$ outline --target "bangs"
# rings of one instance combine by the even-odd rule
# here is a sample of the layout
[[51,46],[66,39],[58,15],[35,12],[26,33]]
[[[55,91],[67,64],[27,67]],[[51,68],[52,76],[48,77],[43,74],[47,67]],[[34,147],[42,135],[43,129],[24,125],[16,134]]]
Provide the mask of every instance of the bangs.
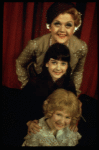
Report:
[[65,45],[57,43],[54,44],[50,47],[49,48],[46,53],[45,55],[44,62],[44,66],[50,59],[51,58],[64,61],[69,62],[70,62],[70,53],[68,47],[65,46]]
[[53,56],[48,59],[50,59],[51,58],[62,61],[69,62],[70,62],[70,56],[69,55],[65,56],[67,55],[56,55],[58,56],[54,55]]

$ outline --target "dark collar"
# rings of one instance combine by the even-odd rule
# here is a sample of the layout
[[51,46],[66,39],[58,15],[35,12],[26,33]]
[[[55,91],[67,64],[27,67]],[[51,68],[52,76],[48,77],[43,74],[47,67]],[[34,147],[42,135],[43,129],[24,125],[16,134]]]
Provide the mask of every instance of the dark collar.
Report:
[[56,86],[58,88],[62,88],[64,83],[65,76],[63,76],[56,81],[54,82],[52,79],[51,74],[50,76],[49,71],[47,75],[48,85],[51,86]]

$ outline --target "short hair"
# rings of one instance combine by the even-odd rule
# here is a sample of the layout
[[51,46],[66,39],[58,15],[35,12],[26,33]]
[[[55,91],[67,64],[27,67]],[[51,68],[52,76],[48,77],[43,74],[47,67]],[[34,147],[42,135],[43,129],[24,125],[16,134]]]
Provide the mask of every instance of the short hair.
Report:
[[81,114],[80,107],[80,103],[78,98],[70,91],[68,91],[64,89],[59,89],[55,90],[52,94],[51,93],[48,97],[44,102],[43,107],[43,111],[46,118],[48,118],[52,117],[53,113],[58,110],[65,110],[66,113],[70,113],[71,118],[72,117],[71,121],[71,125],[73,125],[77,123],[77,122],[80,118]]
[[54,43],[56,44],[51,45],[48,49],[45,54],[44,60],[44,64],[46,64],[50,59],[51,58],[59,60],[65,61],[69,63],[70,61],[70,53],[69,49],[66,45],[58,43]]
[[74,20],[74,24],[76,27],[81,25],[81,13],[79,13],[74,4],[70,2],[64,3],[66,2],[56,2],[52,4],[47,11],[46,15],[47,23],[49,24],[53,23],[52,22],[57,16],[61,14],[68,13],[72,15]]

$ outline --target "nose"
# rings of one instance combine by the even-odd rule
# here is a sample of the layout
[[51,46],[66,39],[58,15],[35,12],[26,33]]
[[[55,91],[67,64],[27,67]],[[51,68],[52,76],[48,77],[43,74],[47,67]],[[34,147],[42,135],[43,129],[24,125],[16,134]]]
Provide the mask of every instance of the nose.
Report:
[[62,69],[61,68],[60,64],[57,64],[56,69],[58,70]]
[[64,125],[65,123],[65,119],[63,117],[60,121],[60,124]]
[[64,25],[61,25],[60,30],[61,32],[65,32],[66,30],[66,29]]

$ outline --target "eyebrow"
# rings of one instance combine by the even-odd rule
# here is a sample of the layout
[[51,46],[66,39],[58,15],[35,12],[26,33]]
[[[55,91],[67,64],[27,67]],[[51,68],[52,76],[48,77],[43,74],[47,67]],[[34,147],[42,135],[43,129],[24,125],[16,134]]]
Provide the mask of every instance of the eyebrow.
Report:
[[51,60],[55,60],[57,59],[51,58],[49,59]]
[[49,59],[52,61],[56,61],[67,62],[67,61],[55,59],[53,58]]
[[[73,23],[73,21],[68,21],[65,23]],[[61,21],[57,20],[53,21],[56,22],[60,22],[61,24]]]
[[50,61],[58,61],[56,59],[50,58]]

